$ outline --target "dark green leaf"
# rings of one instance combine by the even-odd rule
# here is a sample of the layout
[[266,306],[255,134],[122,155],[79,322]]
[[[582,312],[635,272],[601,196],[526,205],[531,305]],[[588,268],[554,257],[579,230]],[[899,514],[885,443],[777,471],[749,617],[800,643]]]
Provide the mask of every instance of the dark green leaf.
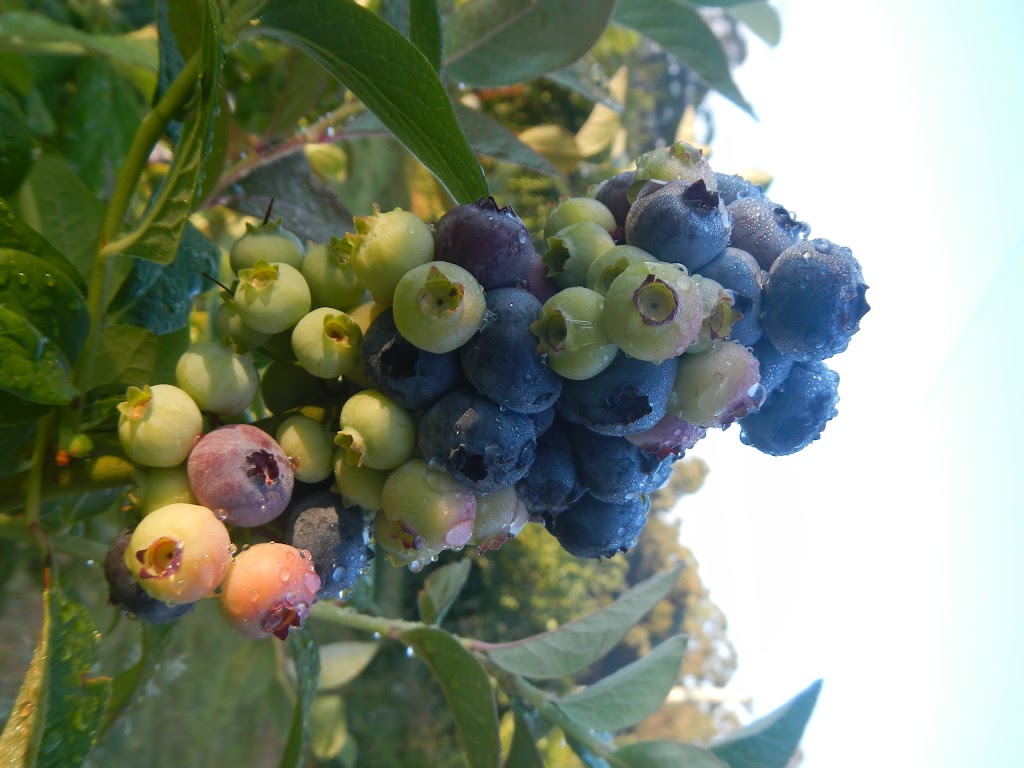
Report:
[[425,56],[435,71],[440,71],[442,50],[442,37],[441,22],[436,0],[410,0],[409,16],[410,22],[410,40]]
[[330,80],[329,75],[320,64],[300,51],[290,50],[288,60],[287,81],[277,100],[272,118],[267,130],[268,135],[284,135],[293,131],[300,120],[312,111],[325,91]]
[[82,61],[76,71],[73,95],[61,113],[59,123],[63,128],[60,145],[64,154],[80,178],[97,194],[106,197],[127,154],[145,107],[145,102],[139,93],[127,87],[123,78],[106,62],[100,59],[90,58]]
[[297,697],[293,719],[285,749],[279,768],[299,768],[303,763],[304,752],[308,731],[307,725],[311,708],[315,699],[320,669],[320,658],[317,644],[310,631],[290,631],[288,638],[289,646],[297,677]]
[[81,290],[85,291],[85,284],[82,277],[72,264],[43,237],[17,217],[4,200],[0,199],[0,248],[8,248],[33,254],[44,261],[51,267],[61,272]]
[[741,94],[732,77],[726,56],[718,39],[696,9],[676,0],[619,0],[614,13],[613,20],[650,38],[674,55],[690,68],[709,86],[715,89],[746,111],[751,113],[751,108]]
[[43,259],[22,251],[0,248],[0,305],[23,316],[33,324],[43,336],[52,341],[72,366],[77,359],[89,332],[89,315],[86,303],[79,289],[61,272],[54,269]]
[[500,755],[499,727],[494,694],[487,675],[473,656],[451,634],[435,628],[424,627],[407,631],[401,636],[429,666],[441,688],[454,717],[462,746],[471,768],[497,768]]
[[[25,318],[4,306],[0,306],[0,389],[34,403],[49,405],[64,405],[71,401],[77,393],[70,379],[70,365],[60,349]],[[0,419],[5,423],[11,423],[12,415],[4,414]]]
[[676,636],[663,642],[646,655],[582,690],[561,698],[557,703],[561,710],[574,720],[595,731],[616,731],[635,725],[659,708],[676,682],[686,647],[686,637]]
[[[169,0],[156,0],[156,21],[158,36],[158,61],[159,61],[157,86],[154,98],[159,99],[184,67],[185,63],[185,58],[180,48],[172,25],[170,4]],[[193,24],[201,18],[199,14],[184,12],[174,13],[174,18],[180,22]],[[197,33],[201,31],[197,28],[190,31]],[[193,38],[198,39],[199,35],[194,33]],[[177,131],[181,131],[179,122]]]
[[203,273],[216,274],[220,263],[219,247],[187,222],[174,261],[165,266],[151,261],[135,261],[132,273],[111,305],[111,312],[116,322],[140,326],[160,335],[180,330],[188,325],[194,296],[213,285],[203,277]]
[[89,384],[91,388],[111,384],[142,386],[148,384],[175,383],[175,366],[180,355],[189,347],[191,333],[187,327],[176,332],[159,336],[137,326],[122,324],[112,324],[105,327],[93,356],[93,377]]
[[822,680],[817,680],[791,700],[768,715],[712,744],[709,749],[730,768],[785,768],[798,746],[813,711],[822,685]]
[[459,6],[448,20],[445,45],[445,71],[449,77],[474,86],[499,86],[519,83],[570,64],[588,51],[604,31],[615,4],[614,0],[590,0],[583,10],[578,3],[567,0],[473,0]]
[[0,389],[0,425],[5,427],[24,425],[33,422],[48,412],[53,407],[30,402]]
[[485,649],[492,661],[509,672],[535,678],[556,678],[573,674],[605,655],[643,616],[671,590],[681,570],[677,568],[656,575],[625,592],[613,603],[591,614],[566,624],[552,631],[513,642],[489,645]]
[[516,712],[514,718],[514,727],[513,736],[508,755],[502,768],[544,768],[543,761],[528,725],[519,712]]
[[99,637],[86,609],[72,597],[64,593],[55,578],[43,592],[44,609],[42,629],[32,661],[0,740],[0,751],[7,765],[43,768],[75,768],[85,759],[97,735],[110,694],[111,679],[90,677],[95,658]]
[[778,45],[781,39],[781,22],[778,11],[767,2],[748,2],[730,7],[730,12],[735,18],[743,23],[755,34],[769,45],[774,46]]
[[593,103],[599,103],[618,112],[622,112],[623,106],[614,96],[609,86],[609,79],[601,70],[597,62],[588,54],[579,60],[566,67],[547,73],[545,78],[568,90],[578,93]]
[[99,240],[104,212],[104,207],[77,175],[63,157],[49,152],[36,159],[28,176],[17,194],[17,208],[22,220],[39,233],[59,252],[63,254],[81,275],[88,275],[99,248]]
[[142,219],[132,231],[122,235],[109,245],[110,250],[165,264],[174,259],[185,224],[197,201],[202,199],[203,172],[212,148],[215,113],[220,103],[221,72],[223,60],[223,43],[218,19],[220,12],[214,0],[206,0],[203,26],[201,72],[195,87],[189,116],[183,122],[180,138],[175,145],[171,164]]
[[694,745],[665,740],[654,740],[633,743],[619,748],[614,754],[618,764],[630,768],[729,768],[707,750]]
[[428,624],[440,624],[466,583],[471,567],[470,559],[463,558],[456,562],[450,563],[433,571],[426,579],[422,590],[417,594],[417,599],[421,620]]
[[261,13],[262,25],[255,29],[258,33],[279,39],[304,51],[318,61],[335,77],[351,90],[441,182],[459,203],[470,202],[487,195],[487,185],[481,168],[458,124],[448,93],[427,59],[417,48],[381,18],[351,0],[270,0]]
[[15,11],[0,14],[0,50],[57,55],[94,55],[106,58],[132,75],[136,86],[144,93],[151,92],[157,69],[157,51],[153,42],[136,36],[122,35],[92,34],[70,26],[60,24],[40,14]]

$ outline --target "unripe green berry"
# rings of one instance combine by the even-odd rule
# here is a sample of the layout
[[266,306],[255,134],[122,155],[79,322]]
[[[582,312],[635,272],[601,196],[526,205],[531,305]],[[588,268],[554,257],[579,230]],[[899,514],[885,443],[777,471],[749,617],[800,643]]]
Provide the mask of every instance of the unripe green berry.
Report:
[[614,215],[604,204],[595,198],[587,197],[570,197],[560,202],[550,213],[544,227],[544,237],[548,238],[557,234],[563,229],[571,225],[586,221],[592,222],[600,226],[609,233],[615,230],[616,226]]
[[275,434],[275,440],[279,444],[292,465],[296,479],[303,482],[316,483],[331,477],[334,468],[333,461],[335,446],[330,432],[324,425],[313,419],[300,414],[296,414],[285,419],[278,428]]
[[349,463],[347,450],[339,447],[335,451],[333,463],[334,475],[338,493],[346,506],[358,506],[372,512],[382,509],[383,503],[382,499],[383,487],[389,472]]
[[588,271],[591,265],[601,254],[615,246],[615,242],[606,230],[594,222],[584,221],[562,229],[554,236],[547,238],[548,248],[542,258],[543,262],[548,268],[548,275],[556,285],[562,288],[585,285]]
[[269,263],[260,261],[251,268],[241,270],[234,298],[239,314],[246,325],[262,333],[275,334],[289,329],[310,310],[311,302],[309,287],[299,271],[287,263]]
[[366,288],[358,279],[349,260],[349,254],[343,246],[344,240],[332,238],[330,242],[313,245],[308,249],[300,270],[309,285],[313,308],[322,307],[336,307],[346,311],[360,303],[366,293]]
[[200,409],[223,416],[238,414],[250,406],[259,388],[260,379],[250,353],[239,354],[233,347],[216,341],[195,343],[181,355],[176,366],[176,379],[178,386],[192,397]]
[[416,426],[411,414],[392,400],[376,390],[363,390],[350,397],[343,406],[340,417],[340,429],[334,442],[345,450],[347,463],[383,470],[395,468],[407,460],[415,452],[416,438]]
[[618,347],[612,343],[606,330],[603,316],[604,298],[595,291],[582,287],[570,287],[558,292],[544,304],[539,318],[529,327],[539,340],[538,352],[545,356],[549,367],[564,378],[582,380],[595,376],[610,365],[618,351]]
[[147,468],[139,473],[139,488],[134,494],[137,507],[142,514],[146,515],[159,508],[176,503],[197,504],[188,479],[187,470],[184,463],[173,467],[159,468]]
[[320,378],[335,379],[349,372],[359,362],[359,350],[362,334],[357,322],[344,312],[328,307],[322,307],[312,311],[299,320],[291,332],[291,345],[298,362],[307,371]]
[[233,244],[229,255],[231,268],[234,273],[238,274],[244,269],[251,268],[259,261],[271,263],[286,263],[297,268],[301,265],[305,251],[304,246],[297,236],[281,226],[281,219],[261,224],[246,223],[247,232]]
[[133,386],[128,388],[126,400],[117,406],[120,413],[118,432],[121,445],[129,459],[146,467],[171,467],[183,463],[203,431],[202,415],[197,405],[187,393],[174,385],[158,384],[140,389]]
[[393,318],[399,333],[413,345],[428,352],[442,354],[460,347],[474,335],[482,322],[486,305],[483,288],[472,274],[463,268],[447,262],[434,261],[411,270],[403,276],[394,292]]
[[356,232],[346,234],[347,249],[351,255],[351,265],[360,282],[368,289],[377,301],[387,304],[391,301],[396,286],[404,274],[413,268],[431,261],[434,251],[434,238],[429,226],[412,213],[398,208],[382,214],[375,204],[374,215],[354,218]]
[[634,263],[647,261],[658,262],[657,258],[640,248],[629,245],[617,245],[603,252],[593,261],[587,271],[586,280],[586,286],[604,296],[607,292],[608,288],[614,280],[620,274],[629,266]]

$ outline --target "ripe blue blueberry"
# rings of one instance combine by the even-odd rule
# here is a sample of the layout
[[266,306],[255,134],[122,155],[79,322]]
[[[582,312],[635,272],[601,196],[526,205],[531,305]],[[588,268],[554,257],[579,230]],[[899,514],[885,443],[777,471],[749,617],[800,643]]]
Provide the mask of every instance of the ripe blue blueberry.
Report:
[[452,208],[435,225],[435,260],[453,263],[469,271],[485,289],[514,286],[527,279],[530,265],[535,261],[536,255],[532,240],[526,226],[510,206],[499,207],[492,196]]
[[752,255],[762,269],[768,271],[775,259],[787,248],[806,238],[810,230],[808,225],[799,221],[787,209],[762,196],[740,198],[728,205],[727,210],[732,220],[732,230],[729,245],[746,251]]
[[762,289],[765,278],[765,274],[752,256],[738,248],[728,247],[723,253],[701,268],[700,274],[717,282],[724,288],[734,292],[734,309],[743,315],[742,320],[732,325],[728,338],[747,346],[752,346],[761,338],[763,331],[760,318]]
[[594,497],[615,504],[620,504],[635,500],[640,495],[652,492],[662,486],[668,479],[674,457],[660,459],[655,455],[644,451],[624,438],[599,434],[580,426],[574,425],[568,429],[580,484]]
[[636,545],[639,536],[645,526],[650,505],[649,496],[642,495],[623,503],[606,502],[587,494],[558,516],[545,516],[545,526],[567,552],[577,557],[594,559],[612,556],[619,552],[624,552]]

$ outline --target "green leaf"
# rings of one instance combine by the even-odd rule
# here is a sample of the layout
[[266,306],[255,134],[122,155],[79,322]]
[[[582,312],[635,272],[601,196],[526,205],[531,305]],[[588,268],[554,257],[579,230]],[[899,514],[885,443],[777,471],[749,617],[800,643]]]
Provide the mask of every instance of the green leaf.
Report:
[[206,0],[201,49],[201,71],[193,93],[190,115],[183,123],[181,134],[175,145],[171,165],[142,219],[132,231],[120,236],[108,246],[110,250],[124,252],[133,256],[165,264],[170,262],[176,253],[185,224],[197,201],[202,199],[203,171],[213,146],[215,113],[220,103],[221,73],[224,53],[219,20],[220,12],[214,0]]
[[0,51],[72,56],[93,55],[107,59],[128,74],[142,93],[150,94],[155,83],[157,68],[157,50],[153,41],[137,35],[114,35],[89,33],[76,28],[58,23],[40,14],[16,11],[9,11],[0,15]]
[[320,669],[320,658],[317,644],[311,633],[307,631],[289,631],[288,641],[297,679],[297,698],[291,727],[279,768],[297,768],[302,765],[308,730],[307,726],[310,712],[316,695]]
[[[0,305],[0,389],[34,403],[49,405],[65,405],[78,394],[70,379],[71,367],[59,348],[28,320],[10,309]],[[9,424],[16,415],[4,413],[1,420]],[[4,405],[17,409],[17,403]]]
[[411,42],[423,53],[435,71],[439,71],[441,66],[442,42],[441,22],[436,0],[410,0],[409,17]]
[[175,627],[175,623],[161,624],[140,623],[141,633],[141,653],[138,661],[115,676],[112,681],[111,699],[106,715],[104,729],[105,731],[122,712],[132,697],[153,675],[157,664],[163,656],[172,638]]
[[117,170],[123,165],[145,107],[145,101],[137,92],[127,87],[124,80],[106,61],[90,58],[82,61],[76,70],[74,88],[66,106],[60,113],[59,124],[63,129],[60,144],[62,151],[80,178],[94,191],[104,197],[108,196]]
[[696,9],[677,0],[619,0],[613,18],[615,22],[632,29],[650,38],[678,58],[691,69],[709,86],[718,91],[746,111],[752,114],[751,108],[741,94],[732,77],[726,56],[718,39]]
[[111,304],[110,310],[116,322],[139,326],[160,335],[180,330],[188,325],[194,297],[212,285],[203,277],[203,273],[216,274],[220,264],[219,248],[187,221],[175,259],[167,266],[150,261],[135,261],[132,272]]
[[322,691],[335,689],[345,685],[360,675],[374,657],[378,649],[378,642],[339,641],[321,645],[320,650],[320,674],[318,690]]
[[441,688],[454,717],[460,740],[471,768],[497,768],[500,755],[499,725],[494,695],[488,677],[476,659],[450,634],[442,630],[429,627],[423,627],[404,632],[402,637],[429,666]]
[[85,607],[64,592],[48,570],[45,575],[48,585],[43,594],[43,625],[30,666],[0,740],[0,755],[4,756],[6,765],[46,768],[75,768],[85,759],[97,735],[110,694],[111,679],[90,677],[96,654],[99,637]]
[[85,291],[85,282],[74,266],[42,236],[17,217],[4,200],[0,199],[0,248],[8,248],[33,254],[44,261],[51,267],[61,272],[81,290]]
[[85,342],[89,329],[89,315],[87,306],[81,292],[63,273],[51,268],[48,263],[31,254],[16,250],[0,248],[0,305],[23,316],[33,324],[43,336],[52,341],[73,366]]
[[17,209],[23,221],[43,236],[56,250],[64,255],[80,275],[88,275],[99,248],[100,233],[105,208],[62,156],[46,153],[36,159],[28,176],[17,193]]
[[279,39],[304,51],[318,61],[335,77],[353,92],[441,182],[459,203],[471,202],[488,194],[487,185],[481,168],[458,124],[450,97],[427,58],[411,43],[380,17],[351,0],[270,0],[261,13],[262,24],[255,29],[257,33]]
[[456,110],[464,130],[474,149],[478,154],[509,163],[549,176],[561,176],[560,171],[545,157],[523,142],[512,132],[496,120],[483,113],[457,103]]
[[622,594],[615,602],[588,615],[568,623],[552,631],[508,643],[486,644],[483,649],[494,663],[507,671],[533,678],[556,678],[574,674],[610,651],[642,617],[672,589],[681,569],[677,567],[645,580]]
[[729,11],[735,18],[743,23],[755,34],[770,46],[777,46],[781,39],[781,21],[778,11],[767,2],[747,2],[730,7]]
[[764,717],[712,744],[709,749],[730,768],[784,768],[796,751],[815,706],[822,684],[820,678],[788,702]]
[[629,768],[729,768],[707,750],[694,745],[665,740],[653,740],[633,743],[619,748],[614,754],[617,764]]
[[508,755],[502,768],[544,768],[543,761],[528,725],[518,711],[514,714],[514,727],[513,736]]
[[589,0],[584,10],[578,3],[567,0],[472,0],[459,6],[447,21],[445,71],[449,77],[474,86],[499,86],[519,83],[563,67],[577,60],[591,48],[604,31],[615,4],[614,0]]
[[658,709],[676,683],[686,648],[686,637],[676,636],[663,642],[646,655],[582,690],[563,697],[557,703],[560,709],[574,720],[593,730],[611,732],[635,725]]
[[437,625],[441,623],[466,583],[471,567],[470,560],[463,558],[433,571],[426,579],[423,588],[416,596],[421,619],[424,623]]
[[111,384],[142,387],[147,384],[174,383],[176,361],[190,344],[190,331],[187,327],[173,333],[160,336],[138,326],[123,324],[110,324],[104,328],[93,356],[93,379],[87,383],[89,389]]

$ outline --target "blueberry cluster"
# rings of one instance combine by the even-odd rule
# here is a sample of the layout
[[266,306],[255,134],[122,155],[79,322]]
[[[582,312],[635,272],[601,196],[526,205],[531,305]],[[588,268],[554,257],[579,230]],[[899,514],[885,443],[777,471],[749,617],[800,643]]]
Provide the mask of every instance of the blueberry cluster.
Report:
[[[666,483],[673,464],[708,431],[739,422],[742,442],[773,455],[793,454],[815,440],[836,411],[838,377],[822,362],[845,349],[868,307],[861,270],[849,249],[809,236],[809,228],[742,178],[715,173],[699,150],[682,143],[637,157],[636,168],[607,180],[592,196],[563,199],[549,214],[541,254],[519,216],[489,198],[454,208],[432,225],[401,209],[361,217],[346,236],[306,247],[277,221],[251,227],[229,253],[235,283],[224,292],[207,340],[195,343],[177,362],[177,383],[130,389],[120,408],[119,436],[127,456],[144,468],[138,499],[144,518],[113,545],[106,566],[112,601],[147,621],[171,621],[202,597],[216,596],[228,621],[247,636],[285,635],[307,615],[313,600],[345,596],[368,564],[371,536],[392,563],[418,570],[445,550],[474,545],[480,553],[499,547],[530,521],[540,523],[574,556],[609,557],[634,545],[646,521],[650,493]],[[236,551],[229,538],[239,527],[270,540]]]

